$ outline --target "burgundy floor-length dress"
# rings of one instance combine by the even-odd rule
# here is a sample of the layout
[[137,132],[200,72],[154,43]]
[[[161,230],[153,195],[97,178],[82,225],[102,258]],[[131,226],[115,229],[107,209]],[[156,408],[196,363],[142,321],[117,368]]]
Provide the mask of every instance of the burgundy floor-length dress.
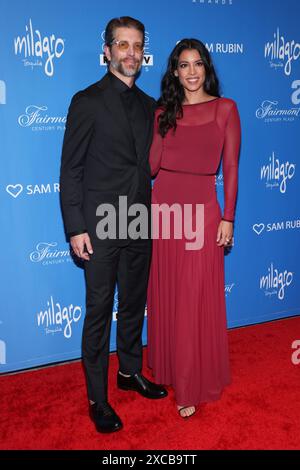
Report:
[[240,120],[235,102],[226,98],[216,98],[207,102],[183,106],[183,118],[177,121],[177,132],[169,131],[164,139],[160,137],[157,126],[157,118],[161,110],[156,111],[154,137],[150,155],[151,174],[157,175],[153,188],[152,204],[156,205],[193,204],[192,221],[196,223],[196,204],[204,204],[204,243],[202,249],[186,250],[187,237],[179,239],[172,235],[174,221],[171,216],[171,235],[169,239],[163,238],[157,221],[153,220],[153,232],[158,229],[159,237],[153,238],[153,250],[148,293],[148,362],[156,382],[174,386],[176,402],[181,405],[193,405],[218,399],[223,389],[230,381],[224,285],[224,247],[218,247],[216,242],[218,226],[222,217],[216,194],[216,173],[222,157],[224,182],[224,219],[232,221],[234,217],[238,174],[238,158],[240,142]]

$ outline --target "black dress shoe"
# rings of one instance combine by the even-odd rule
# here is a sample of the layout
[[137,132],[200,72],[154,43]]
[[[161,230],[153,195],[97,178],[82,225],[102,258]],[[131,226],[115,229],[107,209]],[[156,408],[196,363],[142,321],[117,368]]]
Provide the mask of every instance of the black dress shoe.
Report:
[[125,377],[118,372],[117,380],[117,384],[119,389],[126,390],[132,390],[137,392],[143,396],[147,398],[154,399],[158,399],[166,397],[168,394],[166,390],[163,387],[153,383],[146,379],[142,374],[138,373],[128,377]]
[[91,417],[95,424],[97,431],[103,433],[109,433],[117,431],[122,429],[123,425],[121,420],[110,405],[106,402],[104,403],[95,403],[92,405],[90,405],[90,413]]

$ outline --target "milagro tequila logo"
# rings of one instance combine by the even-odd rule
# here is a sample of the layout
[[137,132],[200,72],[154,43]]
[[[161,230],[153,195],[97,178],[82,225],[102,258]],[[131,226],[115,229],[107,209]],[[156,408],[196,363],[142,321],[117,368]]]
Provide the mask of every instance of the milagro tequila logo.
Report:
[[38,131],[65,130],[65,126],[67,117],[65,116],[51,116],[46,113],[49,107],[45,106],[30,105],[26,107],[25,112],[18,117],[18,124],[22,127],[30,127],[34,131]]
[[51,334],[59,333],[63,332],[64,337],[68,339],[72,337],[73,330],[71,325],[77,323],[80,319],[82,315],[82,307],[71,304],[67,306],[62,306],[59,302],[55,302],[52,295],[47,302],[47,308],[44,310],[42,310],[36,314],[36,318],[38,327],[44,329],[46,335]]
[[265,295],[270,297],[276,295],[279,300],[283,300],[285,296],[285,289],[290,286],[293,281],[293,273],[286,270],[282,272],[275,268],[272,262],[271,265],[268,269],[268,274],[260,277],[260,289],[265,290]]
[[[148,70],[147,66],[153,66],[154,64],[154,58],[153,54],[150,53],[150,36],[149,32],[145,31],[144,53],[142,66],[144,66],[146,71]],[[99,57],[101,66],[107,66],[108,62],[106,57],[104,53],[105,39],[105,31],[102,31],[101,38],[103,42],[102,45],[102,52]]]
[[36,245],[36,249],[31,252],[29,257],[31,262],[40,264],[45,265],[60,264],[66,262],[71,262],[70,250],[58,250],[57,248],[58,242],[41,242]]
[[266,122],[280,122],[284,121],[288,122],[293,121],[300,116],[300,107],[282,108],[278,108],[278,101],[272,100],[264,100],[261,104],[257,109],[255,114],[257,119],[262,119]]
[[14,52],[17,57],[19,55],[24,57],[23,59],[24,66],[33,68],[37,66],[42,67],[44,61],[44,72],[48,77],[52,77],[54,74],[54,59],[60,59],[64,52],[65,46],[63,38],[58,38],[53,34],[46,36],[42,36],[41,32],[37,29],[34,29],[31,18],[29,20],[29,25],[25,25],[25,35],[14,38]]
[[284,72],[288,77],[291,73],[292,69],[292,62],[298,60],[300,56],[300,43],[296,42],[295,40],[287,41],[285,39],[280,33],[279,26],[276,31],[273,35],[273,41],[266,43],[264,49],[264,57],[270,59],[270,66],[275,69],[280,68],[284,68]]
[[272,154],[269,158],[269,163],[261,167],[260,173],[260,177],[261,181],[265,181],[266,188],[271,189],[275,188],[279,189],[282,194],[286,193],[287,186],[287,182],[293,178],[295,174],[296,168],[296,164],[288,161],[281,163],[279,159],[275,157],[275,152],[272,152]]

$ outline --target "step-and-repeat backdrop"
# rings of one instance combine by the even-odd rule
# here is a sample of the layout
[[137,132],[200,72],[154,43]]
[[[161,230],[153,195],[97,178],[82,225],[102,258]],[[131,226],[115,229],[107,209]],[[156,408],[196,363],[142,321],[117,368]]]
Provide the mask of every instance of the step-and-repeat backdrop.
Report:
[[[205,43],[212,54],[221,83],[223,95],[236,100],[241,116],[243,134],[240,161],[239,189],[235,231],[235,246],[226,258],[226,292],[228,327],[234,327],[300,314],[299,276],[300,226],[299,198],[300,72],[300,4],[298,0],[117,0],[52,0],[44,4],[37,0],[0,0],[0,111],[1,199],[1,273],[0,348],[0,368],[4,372],[80,357],[81,333],[85,309],[84,271],[74,263],[64,234],[59,202],[59,173],[62,142],[70,99],[73,94],[100,79],[106,70],[103,54],[103,34],[106,23],[113,17],[127,15],[139,18],[146,26],[146,44],[143,69],[137,85],[157,99],[168,55],[178,40],[187,37],[199,38]],[[221,206],[223,202],[223,179],[221,171],[216,182]],[[113,315],[111,350],[115,350],[116,293]]]

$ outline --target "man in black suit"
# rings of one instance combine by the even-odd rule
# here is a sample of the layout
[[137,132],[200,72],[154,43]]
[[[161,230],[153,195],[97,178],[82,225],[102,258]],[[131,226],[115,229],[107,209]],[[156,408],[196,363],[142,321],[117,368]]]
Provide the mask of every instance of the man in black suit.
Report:
[[155,101],[135,86],[135,79],[142,65],[144,42],[144,24],[128,16],[110,20],[105,31],[105,52],[109,65],[108,73],[101,80],[75,95],[72,100],[69,110],[63,146],[61,170],[61,201],[66,232],[70,238],[71,245],[76,255],[84,260],[86,284],[86,313],[83,330],[82,353],[86,376],[91,415],[99,432],[113,432],[122,428],[122,421],[109,404],[107,391],[109,343],[115,283],[118,283],[119,301],[117,332],[117,351],[119,360],[118,387],[124,390],[134,390],[148,398],[164,398],[167,394],[165,389],[147,380],[142,374],[142,333],[151,249],[150,236],[131,239],[127,233],[124,237],[124,226],[119,230],[124,214],[116,218],[117,230],[103,234],[99,228],[99,214],[106,215],[98,206],[109,203],[118,214],[119,196],[127,196],[127,205],[142,204],[150,213],[151,195],[151,178],[148,160],[148,155],[151,142]]

